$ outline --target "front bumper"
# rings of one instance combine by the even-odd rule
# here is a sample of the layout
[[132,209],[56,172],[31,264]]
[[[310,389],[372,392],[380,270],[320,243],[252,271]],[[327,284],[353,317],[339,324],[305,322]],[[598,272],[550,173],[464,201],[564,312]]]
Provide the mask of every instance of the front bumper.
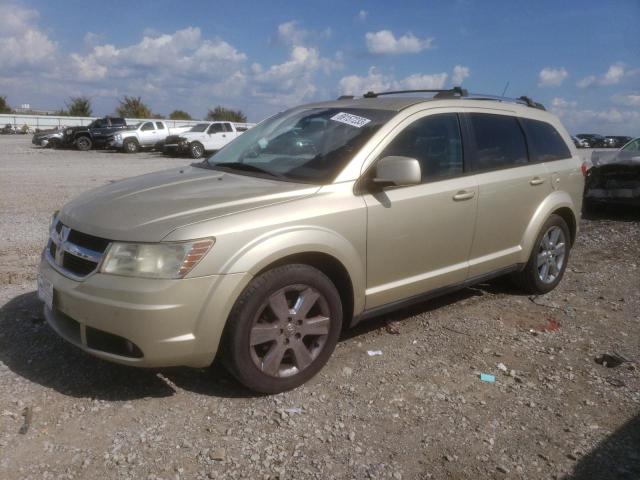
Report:
[[235,300],[250,279],[250,274],[233,274],[174,280],[140,279],[96,273],[79,282],[66,277],[54,269],[43,256],[38,273],[53,285],[53,309],[45,308],[45,319],[60,336],[92,355],[122,364],[146,367],[186,366],[203,367],[210,365],[215,357],[224,325]]
[[111,138],[112,139],[108,139],[106,145],[110,148],[117,149],[121,149],[123,146],[123,139],[119,139]]

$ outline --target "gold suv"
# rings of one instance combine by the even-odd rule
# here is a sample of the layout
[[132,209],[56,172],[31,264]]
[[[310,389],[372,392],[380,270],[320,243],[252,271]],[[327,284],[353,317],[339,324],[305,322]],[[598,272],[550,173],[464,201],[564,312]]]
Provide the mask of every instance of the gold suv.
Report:
[[570,137],[557,118],[526,97],[517,100],[471,95],[458,87],[421,97],[372,93],[293,108],[265,120],[203,162],[120,181],[80,195],[54,215],[40,267],[38,289],[48,323],[65,339],[100,358],[135,366],[209,366],[217,355],[241,383],[260,392],[278,392],[296,387],[315,375],[329,359],[343,327],[422,299],[508,273],[526,291],[543,294],[554,288],[563,276],[578,227],[584,181],[579,158]]

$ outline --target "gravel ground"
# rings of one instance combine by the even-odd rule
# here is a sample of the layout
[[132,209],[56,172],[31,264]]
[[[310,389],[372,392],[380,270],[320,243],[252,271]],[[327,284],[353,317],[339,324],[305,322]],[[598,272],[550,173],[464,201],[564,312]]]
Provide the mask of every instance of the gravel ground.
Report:
[[[294,391],[274,396],[256,396],[242,389],[218,365],[206,370],[176,369],[142,370],[113,365],[88,356],[58,338],[43,321],[35,291],[35,271],[51,212],[81,191],[116,179],[186,163],[150,153],[127,155],[99,152],[53,151],[33,148],[26,137],[0,137],[0,390],[0,479],[12,479],[347,478],[442,479],[513,478],[640,479],[640,213],[605,210],[583,220],[566,276],[555,292],[534,299],[522,295],[503,280],[469,289],[369,322],[345,334],[329,364],[314,380]],[[604,353],[622,355],[628,360],[613,369],[594,361]],[[495,383],[481,382],[480,372],[496,375]],[[368,350],[380,350],[383,354],[369,357]]]

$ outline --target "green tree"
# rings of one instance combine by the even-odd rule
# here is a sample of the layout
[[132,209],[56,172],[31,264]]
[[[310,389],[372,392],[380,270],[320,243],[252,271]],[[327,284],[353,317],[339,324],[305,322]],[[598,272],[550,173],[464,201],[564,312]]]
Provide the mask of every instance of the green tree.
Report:
[[213,121],[225,121],[238,122],[242,123],[246,122],[247,117],[241,110],[237,110],[228,109],[224,107],[220,106],[216,106],[213,110],[209,109],[208,114],[207,112],[206,120]]
[[67,106],[67,113],[69,116],[90,117],[92,116],[92,108],[90,99],[88,97],[81,96],[77,97],[71,97]]
[[186,112],[181,110],[175,110],[169,114],[169,119],[174,120],[191,120],[192,118],[189,113]]
[[117,116],[128,118],[152,118],[152,113],[150,108],[143,102],[142,103],[141,97],[125,96],[119,101],[119,105],[116,110]]
[[4,113],[7,114],[12,112],[12,111],[11,107],[7,104],[6,97],[7,96],[0,96],[0,113]]

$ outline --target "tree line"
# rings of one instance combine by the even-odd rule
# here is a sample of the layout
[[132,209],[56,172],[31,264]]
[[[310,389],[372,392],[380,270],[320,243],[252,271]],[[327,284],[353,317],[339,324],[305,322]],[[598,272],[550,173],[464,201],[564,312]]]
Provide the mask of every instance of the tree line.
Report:
[[[143,102],[140,96],[125,96],[118,100],[118,105],[115,112],[118,116],[127,118],[167,118],[173,120],[192,120],[191,116],[188,112],[181,110],[174,110],[166,117],[164,115],[152,112],[151,108]],[[68,102],[65,103],[65,108],[55,111],[55,115],[64,116],[73,116],[88,117],[93,116],[91,100],[87,97],[79,96],[77,97],[70,97]],[[209,121],[221,121],[246,122],[247,118],[245,114],[240,110],[235,110],[218,105],[214,109],[209,109],[205,119]],[[0,96],[0,113],[13,113],[13,109],[8,104],[5,96]]]

